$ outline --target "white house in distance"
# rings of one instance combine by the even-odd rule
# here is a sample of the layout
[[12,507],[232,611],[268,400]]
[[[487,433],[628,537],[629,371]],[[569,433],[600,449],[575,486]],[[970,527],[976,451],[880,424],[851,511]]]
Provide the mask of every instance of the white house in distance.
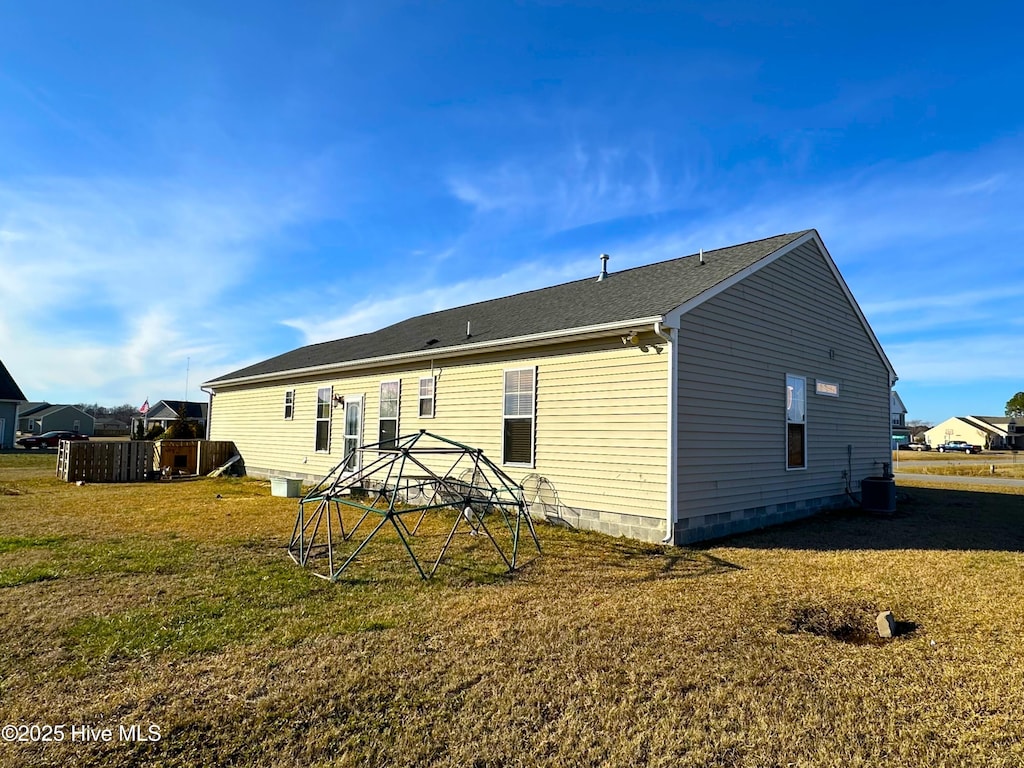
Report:
[[881,475],[890,460],[890,393],[896,374],[816,230],[807,230],[616,272],[612,270],[573,282],[411,318],[375,332],[303,347],[205,382],[211,394],[210,439],[234,441],[250,473],[318,480],[359,445],[382,442],[423,429],[481,449],[515,479],[544,478],[557,490],[564,520],[576,526],[652,541],[692,542],[794,519],[822,509],[850,505],[864,478]]
[[184,410],[186,420],[195,423],[200,435],[204,435],[207,429],[208,409],[208,402],[183,401],[164,399],[158,401],[151,406],[147,405],[145,413],[140,416],[133,418],[132,430],[133,434],[137,427],[137,423],[141,421],[144,433],[156,425],[165,429],[172,423],[179,419],[179,415]]
[[1004,416],[965,416],[949,418],[925,432],[925,441],[934,448],[949,441],[960,440],[992,450],[1024,448],[1024,419],[1019,425],[1017,419]]

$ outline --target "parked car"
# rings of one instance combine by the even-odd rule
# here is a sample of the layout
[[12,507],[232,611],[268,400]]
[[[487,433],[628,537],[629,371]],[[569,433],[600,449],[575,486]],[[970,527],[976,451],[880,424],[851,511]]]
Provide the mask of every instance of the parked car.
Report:
[[983,449],[981,446],[969,444],[965,441],[949,441],[937,447],[938,452],[963,452],[967,454],[981,453]]
[[56,447],[61,440],[86,441],[89,439],[87,435],[75,432],[57,430],[59,431],[51,431],[38,435],[23,437],[17,440],[17,444],[22,446],[27,449],[35,448]]
[[918,452],[927,451],[931,451],[931,446],[926,443],[910,443],[907,445],[907,449]]

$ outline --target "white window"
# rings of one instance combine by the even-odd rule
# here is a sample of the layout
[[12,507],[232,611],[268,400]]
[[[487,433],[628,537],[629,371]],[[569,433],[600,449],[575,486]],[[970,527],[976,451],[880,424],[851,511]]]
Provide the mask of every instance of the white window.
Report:
[[80,432],[81,423],[80,420],[74,420],[73,423],[72,427],[72,431],[76,433]]
[[503,463],[532,466],[534,461],[535,384],[536,368],[505,370],[504,375],[503,402]]
[[380,386],[379,425],[378,440],[381,450],[389,450],[395,447],[398,434],[401,381],[396,381],[382,382]]
[[435,411],[435,379],[431,377],[419,379],[419,416],[422,418],[433,418]]
[[807,462],[806,429],[806,379],[802,377],[786,375],[786,384],[787,469],[799,469],[806,468]]
[[317,401],[315,443],[315,451],[320,452],[330,452],[331,417],[332,407],[332,387],[318,388]]
[[344,442],[345,470],[356,471],[360,469],[360,456],[356,449],[360,446],[362,439],[362,417],[364,396],[360,395],[345,395],[345,402]]
[[294,417],[295,390],[289,390],[285,392],[284,401],[284,420],[292,420]]

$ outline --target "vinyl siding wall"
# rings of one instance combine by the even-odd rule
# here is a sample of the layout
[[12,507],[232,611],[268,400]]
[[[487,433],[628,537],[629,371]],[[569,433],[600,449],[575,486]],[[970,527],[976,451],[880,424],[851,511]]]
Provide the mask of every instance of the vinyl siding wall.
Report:
[[[82,434],[91,436],[94,432],[94,417],[72,408],[66,408],[45,416],[36,433],[41,434],[49,431],[60,430],[73,431],[75,421],[80,422],[79,430]],[[38,415],[32,415],[30,419],[39,421]]]
[[18,403],[9,401],[0,401],[0,418],[3,422],[3,429],[0,433],[0,449],[4,449],[13,447],[17,421],[16,416]]
[[[435,418],[419,418],[419,378],[431,376],[431,365],[407,369],[383,368],[364,375],[303,380],[280,384],[219,389],[212,402],[210,439],[235,441],[250,473],[320,479],[343,458],[343,408],[333,410],[330,453],[314,452],[315,418],[318,387],[333,386],[335,395],[364,395],[363,444],[377,442],[380,382],[401,379],[399,434],[408,434],[423,429],[484,450],[486,455],[518,481],[534,472],[548,479],[557,491],[565,519],[574,525],[656,541],[664,535],[667,447],[667,352],[657,353],[653,347],[625,346],[618,337],[549,347],[540,350],[433,362],[436,383]],[[502,433],[503,373],[506,369],[536,367],[535,467],[502,466]],[[295,389],[294,419],[283,419],[285,391]],[[664,344],[657,336],[641,336],[644,345]]]
[[[822,508],[847,503],[845,472],[851,471],[851,491],[858,493],[861,479],[880,475],[890,455],[890,391],[888,371],[816,246],[809,242],[682,316],[679,335],[678,373],[679,441],[677,542],[687,542],[751,529],[805,515]],[[786,467],[786,374],[807,378],[807,469],[790,470]],[[839,397],[815,395],[815,383],[818,379],[839,385]]]

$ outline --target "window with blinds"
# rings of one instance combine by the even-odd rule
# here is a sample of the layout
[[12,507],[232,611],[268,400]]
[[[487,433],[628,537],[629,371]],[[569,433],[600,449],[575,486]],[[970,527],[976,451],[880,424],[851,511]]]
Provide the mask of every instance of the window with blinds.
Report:
[[380,450],[391,450],[395,449],[399,422],[401,381],[397,381],[381,382],[380,389],[379,418],[379,429],[378,440],[380,444]]
[[534,458],[535,386],[536,368],[527,368],[504,371],[503,414],[503,463],[532,466]]
[[318,388],[315,434],[315,451],[320,452],[330,452],[330,432],[332,405],[332,387]]
[[431,377],[419,379],[419,416],[422,418],[433,418],[435,410],[435,379]]

